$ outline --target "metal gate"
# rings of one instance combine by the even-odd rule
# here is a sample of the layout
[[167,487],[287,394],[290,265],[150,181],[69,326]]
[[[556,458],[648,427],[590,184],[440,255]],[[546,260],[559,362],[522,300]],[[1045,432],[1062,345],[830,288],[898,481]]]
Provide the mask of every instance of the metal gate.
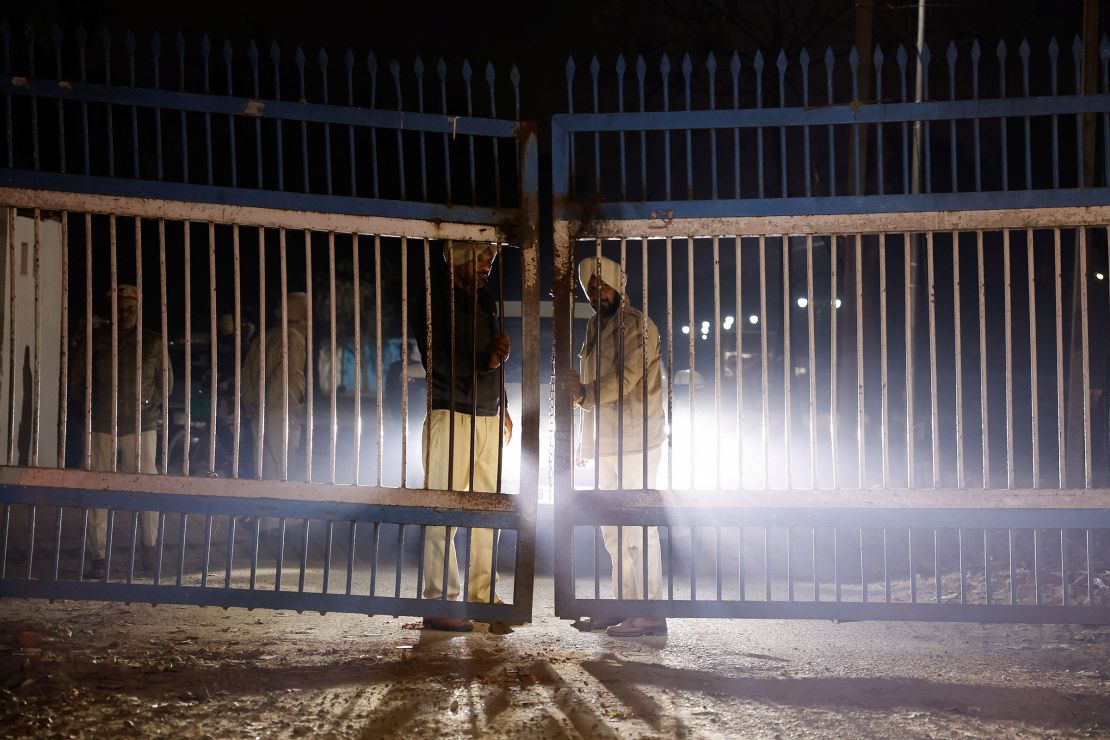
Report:
[[[555,116],[552,135],[555,234],[556,398],[555,612],[562,617],[757,617],[1110,623],[1110,476],[1107,434],[1108,228],[1110,221],[1110,41],[1101,46],[1101,93],[1083,94],[1079,41],[1070,65],[1055,42],[1045,50],[983,54],[978,43],[946,49],[946,67],[899,48],[891,65],[877,49],[865,75],[856,52],[811,64],[807,51],[765,70],[764,57],[680,61],[617,58],[612,68],[592,59],[587,84],[576,83],[573,58],[567,65],[569,114]],[[574,321],[574,305],[587,301],[607,316],[614,343]],[[587,283],[602,278],[625,297],[615,303],[583,294]],[[666,437],[652,449],[648,428],[652,414],[665,414]],[[626,563],[611,570],[609,550]]]
[[[212,48],[208,36],[162,45],[160,39],[52,33],[49,42],[10,32],[3,24],[6,155],[0,178],[4,223],[2,408],[5,468],[0,469],[0,595],[462,617],[519,623],[531,619],[537,474],[538,430],[538,362],[537,179],[534,127],[497,115],[520,110],[518,75],[498,78],[490,65],[476,81],[469,62],[425,71],[419,57],[411,71],[348,51],[330,69],[326,49],[308,59],[303,49]],[[432,308],[445,245],[459,240],[505,246],[490,283],[524,305],[519,326],[499,325],[512,338],[514,359],[498,371],[517,439],[498,453],[496,491],[431,490],[420,464],[421,418],[432,407],[415,339],[431,354]],[[446,527],[459,527],[444,547],[464,563],[479,560],[475,536],[489,540],[487,571],[501,571],[500,583],[469,602],[427,597],[423,545]],[[137,315],[132,334],[119,304],[132,297]],[[93,372],[110,352],[110,383]],[[100,559],[84,545],[100,531]],[[125,364],[125,340],[136,365]],[[425,107],[425,86],[436,89]]]

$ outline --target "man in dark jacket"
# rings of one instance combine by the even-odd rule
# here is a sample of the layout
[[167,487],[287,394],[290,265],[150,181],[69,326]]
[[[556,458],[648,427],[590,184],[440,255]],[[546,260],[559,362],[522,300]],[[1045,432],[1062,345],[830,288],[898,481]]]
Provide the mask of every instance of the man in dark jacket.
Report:
[[[450,282],[432,294],[432,342],[429,348],[425,323],[417,323],[415,333],[427,375],[432,407],[423,426],[423,464],[429,489],[496,492],[499,453],[511,436],[512,423],[506,408],[504,431],[499,422],[505,399],[500,369],[509,354],[509,338],[499,330],[495,303],[484,288],[498,250],[494,245],[470,242],[448,242],[443,253],[449,267]],[[493,530],[472,529],[467,601],[494,602]],[[455,528],[427,528],[424,549],[424,599],[442,598],[445,550],[454,537]],[[458,600],[461,590],[455,548],[450,548],[447,571],[447,599]],[[453,631],[470,631],[472,624],[466,619],[426,618],[424,623],[428,628]]]

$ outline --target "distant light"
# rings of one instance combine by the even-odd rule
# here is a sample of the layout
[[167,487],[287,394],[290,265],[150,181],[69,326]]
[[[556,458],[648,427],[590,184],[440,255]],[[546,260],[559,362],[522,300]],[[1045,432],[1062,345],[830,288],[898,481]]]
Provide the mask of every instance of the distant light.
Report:
[[835,308],[839,309],[842,305],[842,303],[841,299],[837,298],[835,301]]
[[726,315],[725,320],[724,319],[725,324],[730,324],[734,323],[735,319],[733,316],[729,315],[727,317]]
[[754,325],[758,324],[759,320],[758,316],[753,314],[748,317],[749,323],[753,325]]
[[1105,275],[1101,272],[1097,272],[1096,271],[1095,276],[1097,280],[1101,281],[1105,279]]
[[700,336],[703,340],[707,340],[708,339],[708,335],[704,333]]
[[684,325],[681,330],[683,334],[689,334],[690,332],[690,328],[688,325]]
[[707,333],[710,327],[710,322],[708,321],[703,321],[701,325],[701,329],[703,333]]
[[734,321],[733,317],[729,316],[724,322],[723,327],[726,331],[731,329],[733,327]]
[[796,301],[798,307],[805,309],[808,305],[808,299],[805,297],[799,297]]

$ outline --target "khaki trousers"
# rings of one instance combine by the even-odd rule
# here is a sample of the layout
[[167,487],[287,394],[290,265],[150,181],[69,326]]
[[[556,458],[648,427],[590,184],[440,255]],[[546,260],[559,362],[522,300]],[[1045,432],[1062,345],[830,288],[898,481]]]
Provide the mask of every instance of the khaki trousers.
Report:
[[[612,586],[614,597],[628,600],[643,599],[644,536],[642,528],[629,526],[619,528],[615,526],[602,526],[603,540],[612,562]],[[647,527],[648,599],[662,599],[662,574],[660,541],[657,527]],[[622,483],[625,489],[643,489],[643,455],[639,452],[626,452],[623,456]],[[599,489],[616,489],[618,485],[618,458],[615,454],[600,457],[598,463]],[[648,450],[648,488],[655,488],[656,475],[661,453],[660,447]],[[618,582],[618,572],[620,572],[621,596],[617,596]],[[618,548],[618,529],[620,541]]]
[[[117,467],[117,472],[130,473],[137,472],[151,474],[157,473],[156,463],[157,443],[157,430],[146,430],[141,433],[141,458],[137,466],[135,456],[135,434],[121,434],[118,438],[118,451],[122,459]],[[88,535],[89,545],[94,559],[104,559],[106,554],[108,509],[92,509],[89,514]],[[112,434],[93,432],[91,443],[91,464],[94,471],[112,471]],[[157,540],[158,512],[140,512],[142,545],[155,545]]]
[[[452,411],[434,410],[426,417],[423,428],[423,461],[430,489],[469,491],[471,471],[471,419],[475,421],[475,442],[473,460],[474,491],[496,492],[498,452],[502,439],[499,416],[474,416],[454,411],[454,447],[451,446]],[[423,556],[424,599],[440,599],[443,593],[444,560],[447,541],[452,544],[447,561],[447,599],[459,600],[461,587],[454,543],[456,527],[426,527]],[[490,529],[473,528],[471,532],[468,593],[467,601],[489,603],[495,576],[492,560],[494,531]],[[455,460],[450,464],[452,450]]]
[[[283,445],[282,431],[283,421],[281,410],[279,409],[272,413],[268,410],[265,416],[262,456],[262,478],[266,480],[283,480],[283,467],[282,463]],[[297,481],[305,481],[305,456],[300,450],[302,426],[300,418],[289,415],[287,464],[288,480]],[[251,424],[256,440],[259,428],[258,420],[256,418]]]

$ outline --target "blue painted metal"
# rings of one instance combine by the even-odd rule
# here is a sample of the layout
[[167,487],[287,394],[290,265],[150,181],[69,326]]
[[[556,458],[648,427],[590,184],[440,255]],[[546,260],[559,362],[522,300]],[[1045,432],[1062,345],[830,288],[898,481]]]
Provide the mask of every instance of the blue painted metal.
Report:
[[[0,597],[61,598],[271,608],[309,609],[319,611],[454,616],[521,622],[530,620],[530,601],[520,589],[530,589],[530,583],[517,585],[519,597],[499,605],[424,600],[401,597],[402,540],[397,549],[397,583],[393,598],[355,593],[352,579],[357,567],[354,551],[356,523],[372,523],[374,554],[369,565],[376,576],[378,531],[382,523],[398,524],[403,539],[403,525],[482,527],[519,531],[524,523],[516,511],[454,511],[430,508],[280,499],[256,499],[56,488],[0,486],[0,503],[5,504],[0,576]],[[79,578],[85,562],[71,563],[61,572],[62,510],[84,510],[108,506],[107,579],[93,582]],[[7,572],[8,526],[13,506],[29,510],[28,542],[35,542],[35,511],[42,506],[59,507],[54,531],[52,576],[48,580],[35,576],[33,552],[26,553],[26,568],[19,573]],[[296,522],[301,534],[298,556],[298,584],[296,593],[281,589],[282,557],[273,556],[262,569],[258,564],[258,520],[263,517],[280,517],[284,526],[287,519]],[[150,579],[135,575],[139,510],[160,512],[157,545],[159,559],[158,576]],[[184,514],[175,549],[178,558],[174,582],[165,584],[160,579],[164,542],[164,514]],[[345,592],[333,594],[330,583],[334,562],[331,550],[336,523],[349,528]],[[254,517],[254,531],[249,540],[251,549],[248,587],[238,586],[240,576],[236,566],[236,525],[239,517]],[[199,585],[187,585],[186,549],[195,560],[194,544],[182,546],[189,516],[204,515],[205,527],[199,570],[191,570]],[[221,586],[209,586],[210,556],[214,553],[213,520],[215,516],[228,517]],[[122,583],[112,565],[114,521],[125,515],[129,534]],[[309,529],[311,521],[324,522],[323,560],[309,559]],[[322,584],[318,594],[306,589],[306,575],[318,571]],[[272,585],[258,586],[258,572],[273,573]],[[373,576],[369,593],[374,594]]]
[[[12,104],[11,94],[5,91],[5,112],[7,156],[7,166],[11,168],[14,164],[14,150]],[[10,28],[7,19],[3,17],[0,21],[0,41],[3,47],[4,67],[4,75],[8,77],[11,73],[11,55]]]
[[[396,131],[396,140],[398,168],[398,177],[401,199],[405,199],[407,194],[405,175],[404,142],[403,132],[399,126]],[[403,111],[403,101],[401,88],[399,63],[395,60],[391,60],[389,64],[390,73],[393,79],[398,111]]]
[[[672,191],[671,184],[671,140],[670,131],[671,125],[663,126],[664,148],[665,199],[670,200]],[[660,64],[660,71],[662,79],[663,106],[664,116],[667,120],[672,122],[675,120],[665,113],[670,111],[669,89],[670,61],[665,52],[661,57]]]
[[[175,40],[177,85],[161,85],[161,42],[156,34],[149,40],[150,70],[141,69],[135,35],[125,34],[127,85],[113,84],[111,77],[111,37],[101,33],[103,71],[91,82],[85,72],[85,32],[77,32],[80,80],[64,80],[58,29],[52,29],[57,80],[39,78],[34,67],[34,27],[28,27],[30,60],[11,60],[9,25],[2,23],[5,73],[0,85],[8,113],[17,94],[30,102],[17,109],[32,125],[7,117],[8,167],[0,170],[0,180],[12,187],[162,200],[263,207],[297,211],[484,225],[535,235],[534,214],[538,189],[534,125],[520,121],[520,74],[514,66],[510,74],[514,120],[497,120],[496,73],[492,63],[483,69],[489,96],[489,119],[476,114],[469,60],[461,66],[466,99],[465,116],[449,114],[447,65],[439,59],[439,112],[425,112],[423,64],[415,65],[419,112],[406,110],[399,64],[389,62],[397,109],[378,109],[377,62],[372,53],[366,59],[370,108],[363,107],[367,93],[357,86],[353,51],[344,54],[347,90],[345,106],[329,102],[328,50],[317,54],[322,94],[309,104],[304,51],[297,47],[292,60],[297,76],[297,101],[282,100],[282,67],[291,65],[274,42],[269,53],[275,76],[271,100],[261,98],[257,44],[238,57],[228,40],[221,45],[224,79],[210,86],[210,41],[200,36],[194,53],[180,33]],[[273,607],[480,617],[519,622],[530,618],[535,490],[524,508],[517,511],[431,509],[414,496],[413,505],[307,506],[281,499],[255,500],[75,490],[0,489],[4,523],[0,577],[0,596],[18,595],[134,600],[156,593],[155,601]],[[479,526],[517,532],[517,595],[503,607],[402,598],[402,560],[398,558],[394,598],[358,596],[353,578],[357,522],[371,522],[375,565],[381,523],[398,527],[400,553],[407,526]],[[58,579],[64,564],[62,507],[52,529],[34,517],[42,505],[77,508],[84,542],[89,507],[109,507],[108,551],[117,548],[127,583],[67,583]],[[178,543],[189,533],[188,516],[205,518],[201,531],[191,533],[203,543],[200,596],[185,583],[188,563],[183,547],[176,555],[176,575],[163,587],[161,566],[152,580],[157,590],[142,593],[136,567],[138,508],[159,512],[157,538],[159,566],[167,539],[165,513],[181,513]],[[259,566],[259,517],[279,517],[284,546],[287,520],[294,526],[289,538],[299,543],[296,597],[259,598],[258,584],[269,569],[280,588],[283,559]],[[7,562],[12,506],[29,510],[28,542],[43,541],[53,532],[53,563],[43,563],[41,551],[33,550],[15,580]],[[81,106],[84,174],[66,170],[65,105]],[[332,567],[343,567],[332,551],[337,523],[348,528],[344,600],[328,594]],[[451,160],[465,145],[469,161],[470,205],[454,206]],[[306,594],[320,565],[308,548],[311,521],[322,522],[324,595]],[[426,137],[442,136],[444,200],[431,186]],[[420,142],[420,203],[404,182],[414,165],[405,158],[406,132],[417,132]],[[346,126],[350,190],[336,182],[332,135]],[[166,161],[161,126],[164,112],[180,122],[180,162]],[[250,590],[228,599],[239,578],[232,567],[248,558]],[[190,177],[189,144],[200,147],[203,136],[205,175]],[[301,148],[288,173],[304,192],[287,192],[284,143]],[[250,74],[252,97],[243,97],[235,82],[237,64]],[[208,573],[213,556],[223,563],[222,588],[210,588]],[[53,122],[38,115],[41,100],[59,109],[57,132],[48,131]],[[380,198],[379,158],[389,157],[387,193],[397,197]],[[58,157],[39,151],[38,142],[45,132],[59,141]],[[372,172],[373,199],[358,191],[361,167]],[[55,582],[44,588],[28,579],[48,565]],[[112,114],[122,105],[129,112],[130,126],[116,131]],[[125,176],[116,172],[116,145],[130,149],[131,167],[120,157]],[[501,167],[502,139],[512,140],[507,152],[515,173]],[[244,142],[254,150],[254,167],[238,159]],[[239,516],[255,516],[253,526],[235,536]],[[263,127],[273,126],[278,146],[263,145]],[[85,571],[86,554],[79,548],[77,573]],[[395,134],[379,148],[378,129]],[[217,518],[229,517],[226,533],[215,528]],[[491,166],[492,193],[485,193],[487,166]],[[525,423],[537,414],[525,399]],[[239,164],[254,170],[254,176],[240,177]],[[370,151],[356,133],[369,131]],[[300,141],[282,142],[288,130]],[[90,106],[96,113],[90,133]],[[490,159],[483,141],[493,144]]]
[[890,528],[957,529],[961,527],[1026,530],[1040,529],[1110,530],[1110,508],[1045,508],[973,507],[933,508],[886,506],[833,508],[829,507],[773,507],[745,505],[742,498],[733,506],[705,506],[694,504],[666,507],[643,503],[642,492],[585,491],[571,494],[574,501],[572,521],[575,526],[607,525],[695,527],[776,527],[859,528]]
[[[884,51],[874,50],[874,103],[861,102],[871,91],[860,89],[860,58],[854,49],[847,54],[849,80],[834,79],[845,73],[831,49],[825,55],[825,107],[813,107],[809,98],[809,54],[801,53],[797,72],[783,53],[777,55],[779,101],[763,105],[764,54],[758,51],[752,59],[754,78],[752,105],[741,106],[739,86],[740,58],[735,54],[731,65],[733,98],[731,110],[717,106],[714,57],[706,58],[709,85],[699,105],[692,102],[692,63],[683,56],[683,110],[672,110],[669,98],[670,57],[661,54],[655,86],[661,96],[660,111],[630,110],[623,99],[624,60],[617,60],[615,110],[602,108],[596,64],[592,66],[593,112],[555,116],[552,125],[552,168],[555,221],[577,235],[578,242],[556,243],[556,283],[559,290],[573,289],[574,249],[601,252],[603,242],[642,234],[645,240],[666,237],[665,259],[670,263],[672,239],[684,240],[689,254],[696,238],[735,235],[745,218],[784,216],[799,217],[874,213],[923,213],[1105,206],[1110,204],[1110,187],[1092,187],[1081,170],[1059,165],[1059,125],[1050,130],[1025,125],[1027,121],[1072,116],[1080,133],[1079,121],[1090,114],[1110,118],[1110,100],[1105,68],[1101,95],[1063,95],[1054,81],[1049,91],[1030,89],[1029,45],[1021,45],[1023,73],[1021,97],[1007,97],[1005,74],[1006,46],[1000,43],[997,54],[1000,94],[985,100],[979,90],[981,47],[971,42],[966,59],[956,44],[946,45],[945,68],[936,78],[947,77],[948,93],[943,101],[929,99],[931,51],[924,46],[913,61],[904,47],[896,51],[900,103],[884,101]],[[1082,571],[1076,544],[1083,536],[1096,549],[1110,532],[1110,509],[1021,509],[1010,506],[975,508],[899,508],[895,505],[839,509],[745,506],[741,495],[734,505],[710,506],[699,498],[686,502],[680,492],[659,496],[629,492],[574,492],[565,475],[557,480],[557,552],[573,550],[575,531],[592,537],[593,558],[577,564],[573,556],[556,563],[556,610],[560,616],[751,616],[759,614],[787,617],[815,616],[872,619],[983,619],[993,621],[1049,621],[1110,623],[1110,609],[1084,600],[1077,590],[1049,597],[1044,577],[1050,567],[1062,582],[1065,570]],[[629,604],[602,598],[600,528],[604,525],[660,528],[665,533],[667,596],[658,601]],[[726,529],[763,528],[763,541],[748,541],[744,547],[766,563],[761,583],[745,597],[743,566],[738,574],[741,600],[720,602],[724,590],[719,576],[714,590],[704,582],[706,571],[694,567],[694,552],[701,552],[697,528],[715,528],[718,575],[722,564],[721,535]],[[795,584],[800,575],[792,547],[797,527],[811,527],[816,575],[818,530],[831,541],[833,569],[825,584],[814,578],[812,604],[798,604]],[[650,165],[641,160],[641,169],[664,174],[660,186],[644,184],[639,199],[624,186],[630,165],[623,142],[626,136],[652,137]],[[613,133],[623,146],[595,150],[594,192],[584,188],[569,154],[577,142],[592,136],[594,141]],[[1033,539],[1032,594],[1025,604],[1017,589],[1016,551]],[[718,188],[717,145],[720,133],[732,130],[732,182]],[[1009,576],[1010,603],[1000,603],[998,594],[976,592],[967,571],[976,569],[985,582]],[[909,546],[908,584],[894,584],[902,576],[888,560],[897,544],[887,533],[908,532],[901,541]],[[919,577],[915,571],[921,564],[915,546],[940,551],[943,546],[953,553],[953,564],[945,564],[934,556],[930,575]],[[837,255],[839,236],[827,243],[830,295],[840,296]],[[764,129],[778,129],[778,167],[765,171]],[[855,235],[857,313],[862,310],[863,287],[858,271],[871,240]],[[935,365],[943,359],[931,340],[928,357],[934,378],[927,401],[935,419],[939,414]],[[1011,190],[1006,162],[1011,154],[1023,157],[1024,188]],[[742,145],[754,146],[756,161],[744,169],[757,179],[744,193],[740,157]],[[829,317],[833,333],[829,343],[834,405],[838,356],[835,310]],[[1019,119],[1024,126],[1024,151],[1008,152],[1007,131]],[[1047,529],[1060,531],[1059,561],[1041,551]],[[671,193],[671,164],[686,168],[686,195]],[[811,142],[819,159],[827,162],[827,181],[815,188],[811,157]],[[1000,563],[989,533],[1005,531],[1009,562]],[[981,135],[1000,126],[1002,155],[980,144]],[[707,133],[709,160],[691,161],[694,139]],[[588,577],[592,565],[594,579],[592,599],[578,597],[576,577]],[[901,130],[901,178],[889,171],[899,158],[886,150]],[[961,270],[958,235],[938,248],[953,249],[953,281]],[[973,529],[983,529],[983,566],[973,560]],[[911,102],[907,71],[921,74],[920,102]],[[958,138],[972,132],[973,161],[961,160]],[[790,252],[784,238],[782,245],[782,286],[791,282]],[[863,137],[875,137],[874,166],[865,170]],[[787,80],[801,76],[801,102],[787,99]],[[558,328],[561,317],[557,308],[557,350],[570,349],[568,327]],[[685,264],[692,310],[696,265],[689,257]],[[736,239],[737,315],[743,315],[739,297],[740,239]],[[598,166],[610,183],[622,182],[618,197],[602,186]],[[905,585],[913,603],[899,606],[894,592]],[[932,146],[938,146],[936,164],[950,168],[933,179]],[[787,544],[785,551],[771,543],[770,529],[781,533]],[[810,127],[824,127],[828,142],[810,139]],[[934,265],[930,238],[928,296],[932,296]],[[704,188],[695,186],[699,170],[714,180]],[[1034,161],[1032,151],[1053,152],[1051,172],[1046,157]],[[1048,55],[1054,77],[1059,55],[1051,44]],[[912,384],[907,369],[907,408],[913,411]],[[682,154],[669,149],[680,134],[686,144]],[[905,284],[913,280],[908,239]],[[787,139],[802,133],[802,147],[786,147]],[[568,100],[574,102],[573,73],[568,67]],[[763,334],[769,317],[761,304],[758,320]],[[573,433],[558,432],[557,445],[572,442]],[[935,423],[926,444],[940,444]],[[790,364],[790,345],[783,344],[782,363]],[[778,558],[779,576],[771,577],[771,557]],[[961,64],[970,67],[970,83],[960,77]],[[861,479],[866,464],[861,444],[858,453]],[[932,485],[940,485],[934,450]],[[817,603],[834,588],[836,602]],[[556,293],[556,307],[567,307],[564,293]],[[804,189],[789,181],[804,172]],[[1087,576],[1092,579],[1091,549],[1087,549]],[[770,246],[759,251],[761,273]],[[595,228],[584,230],[581,219],[587,214]],[[864,398],[861,390],[856,412],[864,414]],[[913,458],[906,479],[914,487]],[[912,343],[907,343],[906,362],[912,364]],[[668,272],[667,307],[670,318],[671,289]],[[946,591],[959,582],[955,597],[945,597]],[[735,491],[717,490],[715,494],[725,499]],[[785,310],[789,312],[791,300],[784,287]],[[700,601],[715,590],[715,603]],[[1105,43],[1104,68],[1110,55],[1109,42]],[[791,319],[782,315],[780,326],[785,330]],[[850,86],[851,102],[840,99]],[[695,388],[686,389],[692,407]],[[845,218],[842,229],[852,229],[850,218]],[[761,279],[760,300],[768,288]],[[689,362],[694,365],[694,347],[690,347]],[[617,541],[626,536],[618,527]],[[764,373],[764,397],[769,391]],[[785,591],[788,601],[777,601]]]
[[[980,119],[973,119],[973,152],[975,180],[975,191],[979,193],[982,189],[981,165],[980,137]],[[975,39],[970,52],[970,57],[972,61],[972,99],[979,99],[979,64],[981,57],[981,48],[979,42]]]
[[561,114],[554,117],[569,131],[580,132],[630,130],[700,129],[771,126],[834,125],[908,121],[946,121],[950,119],[999,118],[1044,115],[1045,110],[1052,110],[1061,115],[1104,112],[1110,105],[1110,94],[1038,96],[1018,98],[867,104],[858,105],[829,103],[828,107],[788,108],[767,108],[732,110],[704,110],[638,113]]
[[[827,126],[828,146],[828,187],[830,196],[836,196],[835,138],[833,125],[830,121]],[[826,51],[824,58],[824,64],[826,71],[826,91],[827,103],[830,108],[834,105],[833,72],[835,57],[830,46]]]
[[[1104,94],[1110,94],[1110,40],[1104,35],[1099,49],[1100,57],[1102,61],[1102,90]],[[1104,156],[1104,172],[1103,181],[1110,183],[1110,146],[1104,144],[1103,148]],[[1105,111],[1103,115],[1103,142],[1110,142],[1110,111]]]
[[[181,159],[182,173],[182,181],[189,182],[189,163],[188,128],[186,111],[178,108],[180,124],[180,141],[182,149]],[[178,60],[178,85],[180,93],[185,91],[186,68],[185,63],[185,41],[183,35],[179,32],[176,37],[175,42]],[[86,175],[92,173],[87,167]],[[87,101],[82,101],[83,105],[87,105]]]
[[[589,68],[591,77],[591,87],[594,114],[599,112],[598,75],[600,67],[598,59],[595,54],[591,60]],[[595,132],[593,136],[594,150],[594,176],[595,188],[597,192],[602,192],[601,173],[600,133]]]
[[[452,185],[451,164],[448,133],[444,132],[442,136],[444,168],[444,180],[446,187],[446,201],[448,205],[452,204]],[[445,62],[441,56],[437,63],[437,75],[440,85],[440,109],[445,115],[447,110],[446,89],[446,78],[447,70]],[[377,191],[376,168],[375,170],[375,198]]]
[[[620,192],[622,201],[627,199],[627,183],[626,132],[622,131],[619,134],[620,164]],[[626,69],[626,64],[623,55],[618,55],[615,66],[618,94],[618,111],[623,113],[625,109],[624,96],[624,77]]]
[[[717,154],[717,132],[711,132],[710,139],[711,187],[712,198],[716,199],[718,195]],[[717,66],[715,56],[710,52],[707,57],[706,64],[711,109],[716,109],[716,74]]]
[[15,170],[0,170],[0,185],[67,192],[77,192],[240,206],[250,206],[327,213],[477,224],[509,225],[517,221],[511,210],[380,199],[351,198],[347,196],[308,194],[163,182],[163,183],[104,177]]
[[[852,140],[854,187],[853,194],[858,195],[863,194],[862,186],[861,159],[860,129],[858,124],[852,124]],[[860,100],[858,87],[859,71],[859,54],[854,46],[849,53],[849,65],[851,73],[851,96],[853,101]]]
[[[473,136],[468,135],[467,140],[470,183],[471,199],[472,206],[474,205],[477,191],[476,184],[476,176],[475,145]],[[468,60],[464,59],[462,67],[462,77],[464,81],[466,94],[466,110],[467,116],[473,116],[473,102],[471,85],[472,77],[472,70]]]
[[[764,147],[763,126],[756,128],[757,143],[756,147],[757,165],[757,189],[758,197],[762,199],[765,194],[764,167]],[[764,60],[761,52],[757,51],[753,61],[753,67],[756,78],[756,103],[757,111],[763,108],[763,78]],[[670,199],[669,193],[666,198]]]
[[[662,222],[680,218],[727,218],[732,217],[825,215],[843,213],[883,213],[945,211],[1097,206],[1110,204],[1110,190],[1099,188],[1075,188],[1056,190],[1011,191],[1004,193],[939,193],[910,195],[848,196],[776,199],[743,199],[739,201],[653,201],[634,203],[602,203],[596,207],[594,218],[601,221],[641,220]],[[556,218],[572,218],[577,212],[576,207],[571,204],[557,207]],[[559,173],[553,162],[553,173]]]

